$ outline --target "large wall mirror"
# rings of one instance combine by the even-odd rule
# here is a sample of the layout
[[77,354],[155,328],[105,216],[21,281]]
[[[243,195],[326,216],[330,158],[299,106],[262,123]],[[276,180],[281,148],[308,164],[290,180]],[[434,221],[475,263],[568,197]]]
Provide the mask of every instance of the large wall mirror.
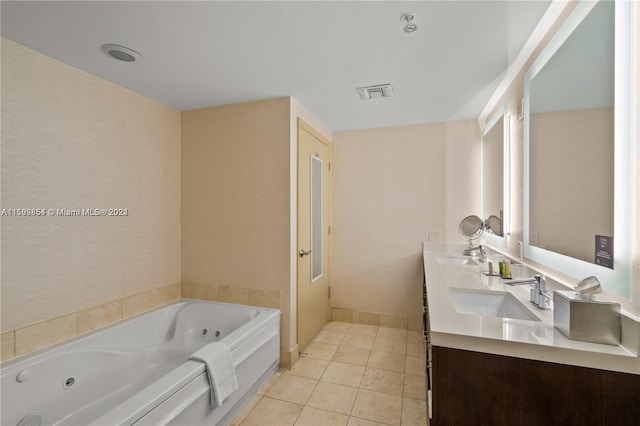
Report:
[[525,256],[578,279],[591,275],[597,276],[606,290],[626,298],[631,298],[630,209],[631,156],[630,107],[631,85],[630,74],[632,54],[630,28],[632,2],[617,2],[602,0],[597,2],[581,2],[525,75],[525,137],[524,250]]
[[507,108],[506,104],[499,108],[489,120],[483,130],[481,136],[481,163],[482,171],[481,175],[482,183],[481,211],[485,227],[483,238],[488,242],[494,245],[506,247],[506,234],[509,222],[509,203],[508,196],[510,192],[509,187],[509,118],[506,112]]

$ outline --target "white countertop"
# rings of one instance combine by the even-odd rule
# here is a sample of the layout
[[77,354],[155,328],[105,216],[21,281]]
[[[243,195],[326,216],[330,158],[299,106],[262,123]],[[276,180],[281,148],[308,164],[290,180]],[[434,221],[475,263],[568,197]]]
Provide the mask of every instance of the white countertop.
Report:
[[[424,243],[423,254],[426,274],[427,292],[432,345],[573,365],[640,374],[640,359],[637,354],[637,340],[634,348],[577,341],[569,339],[554,327],[552,309],[541,310],[529,303],[530,284],[512,286],[505,284],[500,277],[489,277],[482,273],[488,268],[486,263],[475,265],[446,264],[438,262],[437,257],[460,257],[465,244],[455,243]],[[457,313],[450,297],[450,288],[511,293],[532,313],[541,321],[531,321]],[[548,279],[548,286],[550,291],[556,288],[554,282]]]

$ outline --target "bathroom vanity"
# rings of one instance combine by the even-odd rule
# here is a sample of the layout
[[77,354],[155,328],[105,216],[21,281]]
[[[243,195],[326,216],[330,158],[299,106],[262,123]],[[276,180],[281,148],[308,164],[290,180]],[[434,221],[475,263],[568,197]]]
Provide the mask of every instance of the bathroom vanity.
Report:
[[[553,309],[538,309],[528,302],[531,285],[506,285],[499,276],[486,276],[487,264],[462,255],[465,244],[425,243],[423,252],[425,276],[424,284],[425,340],[428,346],[427,365],[432,395],[432,425],[637,425],[640,420],[640,359],[638,355],[638,319],[623,315],[622,345],[608,345],[569,340],[553,326]],[[560,284],[548,279],[550,291],[560,288]]]

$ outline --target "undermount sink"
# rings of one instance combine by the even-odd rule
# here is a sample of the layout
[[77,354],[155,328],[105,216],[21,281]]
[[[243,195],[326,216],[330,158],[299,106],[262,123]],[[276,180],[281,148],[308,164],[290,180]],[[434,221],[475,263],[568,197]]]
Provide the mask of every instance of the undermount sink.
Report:
[[490,292],[457,288],[449,288],[451,300],[455,309],[459,313],[504,318],[516,319],[532,321],[540,321],[540,319],[524,306],[518,299],[508,292],[500,292],[494,291]]
[[477,265],[478,263],[474,260],[470,258],[466,257],[443,257],[437,256],[437,259],[438,263],[445,264],[468,265]]

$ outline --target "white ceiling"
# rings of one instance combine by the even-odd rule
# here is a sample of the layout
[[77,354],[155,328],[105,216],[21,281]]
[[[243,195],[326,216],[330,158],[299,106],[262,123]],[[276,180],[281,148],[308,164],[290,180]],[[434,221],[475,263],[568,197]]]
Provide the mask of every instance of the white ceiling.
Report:
[[[242,1],[145,1],[129,2],[95,1],[65,2],[1,1],[2,36],[149,97],[182,110],[291,95],[334,131],[476,118],[548,6],[550,1],[450,1],[335,1],[246,2]],[[106,56],[99,48],[104,43],[120,44],[140,52],[144,58],[140,63],[123,63]],[[395,97],[361,101],[355,87],[391,82]],[[403,33],[400,17],[405,11],[416,13],[417,33]]]

